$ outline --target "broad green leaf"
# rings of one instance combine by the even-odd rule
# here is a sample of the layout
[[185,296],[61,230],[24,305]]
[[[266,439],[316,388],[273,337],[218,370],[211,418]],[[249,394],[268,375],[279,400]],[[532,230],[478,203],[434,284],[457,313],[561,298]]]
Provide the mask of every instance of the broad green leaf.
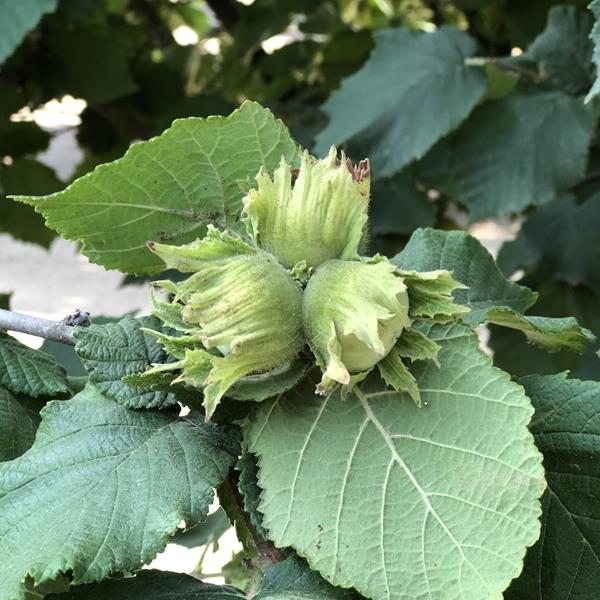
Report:
[[[336,392],[325,398],[313,394],[312,382],[278,399],[260,404],[253,418],[244,429],[249,450],[258,456],[263,524],[278,547],[292,546],[333,585],[352,586],[370,598],[409,598],[464,599],[497,598],[521,569],[525,549],[536,541],[539,534],[540,497],[545,487],[540,455],[527,428],[533,410],[521,387],[515,384],[479,350],[476,336],[469,327],[456,323],[452,325],[433,325],[427,335],[440,344],[439,368],[429,361],[412,367],[426,408],[417,408],[408,396],[389,390],[376,376],[366,381],[343,401]],[[356,506],[360,506],[360,519],[356,518]]]
[[557,600],[596,597],[600,584],[600,506],[598,499],[600,492],[600,383],[568,379],[564,373],[550,376],[532,376],[521,381],[534,404],[535,412],[530,428],[543,455],[548,487],[542,499],[542,534],[540,540],[527,553],[523,574],[513,584],[505,596],[506,600]]
[[585,98],[585,103],[589,102],[600,93],[600,13],[600,0],[593,0],[589,6],[595,18],[595,22],[591,32],[590,37],[594,45],[593,60],[596,66],[596,78],[592,87]]
[[[582,356],[569,352],[563,351],[550,354],[533,344],[525,343],[525,338],[517,331],[492,325],[490,339],[488,343],[494,354],[494,363],[512,375],[520,377],[531,374],[550,374],[568,370],[574,378],[600,380],[600,360],[596,353],[600,348],[600,342],[588,343]],[[571,315],[593,332],[600,337],[600,316],[598,296],[582,286],[573,287],[566,284],[548,280],[538,287],[540,299],[536,306],[536,312],[541,315],[551,317],[562,315]]]
[[254,599],[259,600],[356,600],[361,597],[354,592],[346,589],[335,588],[328,583],[316,572],[311,570],[304,561],[295,556],[291,556],[284,561],[275,564],[266,571],[262,580],[260,588]]
[[[598,239],[600,228],[600,193],[596,193],[584,202],[578,204],[573,194],[566,194],[539,209],[526,220],[515,241],[506,243],[500,251],[498,261],[506,272],[512,272],[517,268],[541,262],[545,270],[556,279],[568,282],[573,285],[584,284],[600,293],[600,246]],[[522,261],[512,250],[514,245],[520,250],[526,248]]]
[[228,117],[193,118],[175,121],[171,128],[157,138],[133,145],[122,159],[100,166],[93,172],[77,180],[63,192],[40,198],[19,196],[18,200],[35,206],[36,210],[45,216],[49,227],[55,229],[66,239],[80,240],[83,244],[82,252],[94,262],[126,272],[139,273],[156,273],[164,269],[164,262],[145,247],[148,240],[182,244],[204,236],[209,222],[221,227],[237,228],[243,193],[239,180],[252,180],[262,166],[271,171],[278,165],[282,155],[294,163],[299,151],[284,126],[268,110],[255,103],[246,102]]
[[209,515],[205,521],[183,531],[179,531],[171,538],[170,542],[190,548],[194,548],[206,545],[213,544],[217,548],[219,539],[231,526],[231,525],[224,511],[220,508]]
[[592,342],[596,339],[592,332],[580,326],[574,317],[554,318],[522,315],[512,309],[504,307],[499,307],[488,310],[486,317],[487,322],[522,331],[531,342],[549,352],[556,352],[563,349],[582,354],[588,342]]
[[76,352],[82,360],[91,381],[106,396],[129,408],[164,408],[177,402],[176,396],[168,391],[132,388],[122,381],[122,377],[146,371],[154,363],[163,363],[167,361],[167,355],[156,338],[140,330],[144,327],[161,331],[161,322],[155,317],[143,317],[137,320],[129,315],[117,322],[76,328],[74,332]]
[[530,205],[546,203],[558,193],[574,183],[584,174],[589,147],[595,124],[595,116],[585,107],[580,99],[568,96],[561,91],[516,91],[505,98],[487,102],[476,109],[464,125],[450,140],[450,161],[443,181],[437,182],[447,194],[466,205],[473,221],[521,212]]
[[0,384],[6,387],[9,391],[34,397],[45,396],[53,396],[68,393],[69,389],[67,385],[65,370],[50,356],[40,351],[28,347],[9,335],[0,331]]
[[344,80],[339,91],[333,93],[322,108],[330,117],[329,125],[318,135],[315,151],[320,154],[326,153],[329,146],[360,136],[358,143],[362,152],[370,158],[375,178],[391,176],[413,160],[424,155],[437,140],[458,126],[467,116],[484,93],[486,87],[485,74],[479,69],[466,67],[464,60],[475,52],[475,42],[466,34],[450,27],[442,27],[434,33],[420,33],[400,28],[381,31],[375,34],[376,45],[370,58],[361,70]]
[[507,280],[497,267],[493,258],[478,240],[463,232],[457,231],[448,232],[430,229],[420,229],[415,232],[402,252],[391,260],[403,269],[412,269],[418,271],[429,271],[444,269],[452,272],[455,279],[467,286],[467,289],[458,289],[453,294],[456,302],[467,306],[472,310],[463,316],[464,320],[473,325],[483,322],[489,310],[494,307],[503,306],[511,308],[518,312],[523,312],[537,301],[537,294],[529,289]]
[[593,45],[589,38],[593,23],[592,15],[573,6],[555,6],[550,9],[546,28],[534,41],[526,51],[526,56],[536,61],[543,76],[556,85],[568,92],[576,95],[588,92],[595,72],[591,61],[593,49]]
[[0,597],[15,600],[23,598],[22,582],[29,575],[38,584],[51,579],[59,573],[71,571],[74,584],[93,582],[111,574],[136,570],[162,550],[182,519],[190,526],[205,518],[214,495],[213,488],[224,479],[238,451],[235,436],[216,426],[162,412],[129,410],[106,398],[91,384],[85,390],[68,402],[52,401],[42,411],[42,421],[31,449],[18,459],[0,465],[0,534],[4,556],[0,569]]
[[123,579],[107,580],[97,584],[92,584],[75,587],[66,593],[47,596],[46,600],[227,600],[242,599],[246,597],[241,591],[229,586],[221,586],[204,583],[194,577],[184,574],[153,570],[145,570],[139,572],[136,576]]
[[5,388],[0,385],[0,461],[12,460],[22,454],[31,447],[34,439],[37,426],[37,422],[29,411],[19,403],[18,399]]
[[0,4],[0,64],[8,57],[9,57],[28,32],[35,27],[44,14],[49,13],[54,11],[56,7],[56,0],[20,0],[16,1],[4,0]]

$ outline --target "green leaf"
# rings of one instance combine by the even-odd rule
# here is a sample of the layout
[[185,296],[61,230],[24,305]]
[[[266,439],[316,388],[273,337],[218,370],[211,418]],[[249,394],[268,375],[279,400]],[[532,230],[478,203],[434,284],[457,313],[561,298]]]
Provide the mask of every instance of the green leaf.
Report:
[[[260,404],[251,422],[244,428],[249,450],[258,455],[263,524],[278,547],[292,546],[333,585],[352,586],[370,598],[431,597],[435,599],[497,597],[520,572],[525,551],[539,537],[539,499],[545,486],[540,455],[527,428],[533,409],[522,388],[492,366],[490,359],[479,350],[477,338],[470,328],[459,324],[432,326],[427,335],[440,344],[439,369],[430,362],[417,363],[413,368],[426,408],[418,409],[409,397],[387,389],[376,376],[368,380],[342,401],[337,392],[325,398],[313,395],[312,382],[276,400]],[[356,506],[361,506],[360,519],[356,518]]]
[[461,231],[445,231],[429,229],[420,229],[415,232],[402,252],[391,260],[403,269],[413,269],[417,271],[432,271],[440,269],[451,271],[456,280],[466,285],[468,289],[457,289],[453,294],[455,301],[468,307],[472,310],[462,317],[469,324],[476,325],[482,323],[491,308],[502,306],[511,308],[518,312],[523,312],[536,302],[537,294],[529,289],[508,280],[500,271],[489,253],[478,240]]
[[146,371],[153,363],[163,363],[167,361],[167,355],[156,338],[142,331],[142,327],[160,331],[162,323],[155,317],[143,317],[137,320],[129,315],[117,322],[87,327],[77,327],[74,331],[76,353],[82,360],[91,381],[106,396],[129,408],[164,408],[177,402],[176,396],[168,391],[136,388],[130,387],[122,381],[122,377]]
[[[0,190],[3,195],[20,194],[47,194],[60,190],[63,184],[56,176],[53,170],[37,161],[29,159],[17,159],[10,166],[0,165]],[[56,236],[55,232],[49,229],[45,225],[43,217],[36,213],[32,207],[19,204],[5,197],[0,197],[0,232],[8,233],[17,239],[36,244],[48,248],[51,242]]]
[[53,396],[68,393],[69,389],[66,382],[66,374],[63,368],[50,356],[40,351],[27,347],[13,337],[0,331],[0,384],[6,387],[9,391],[34,397],[43,396]]
[[542,535],[538,543],[529,550],[522,575],[511,587],[505,596],[507,600],[560,600],[568,598],[594,598],[600,585],[600,506],[597,500],[600,493],[599,465],[600,461],[600,383],[568,379],[564,373],[550,376],[532,376],[521,381],[534,404],[535,414],[530,427],[539,449],[543,452],[548,487],[542,499]]
[[[517,331],[498,327],[492,325],[489,346],[493,351],[495,364],[512,375],[519,377],[535,373],[540,374],[550,374],[568,370],[574,378],[600,380],[600,361],[596,353],[600,348],[599,342],[587,344],[583,356],[563,351],[549,354],[535,345],[525,343],[524,338]],[[600,335],[600,312],[598,308],[598,296],[582,286],[572,287],[566,284],[548,280],[538,287],[540,298],[535,311],[541,315],[552,317],[565,314],[573,316],[598,336]]]
[[388,386],[399,392],[406,392],[412,399],[418,407],[422,407],[422,399],[417,382],[412,374],[402,360],[400,353],[394,348],[377,365],[382,378]]
[[130,48],[136,32],[122,28],[122,22],[117,21],[110,24],[88,24],[68,29],[55,29],[50,31],[48,43],[52,48],[56,63],[61,69],[53,73],[73,96],[84,99],[90,104],[102,104],[133,93],[139,89],[132,75],[131,57],[133,53]]
[[470,309],[454,301],[453,292],[458,289],[465,289],[464,285],[454,279],[451,272],[447,270],[436,270],[429,272],[420,272],[413,270],[398,269],[398,273],[402,278],[408,289],[409,301],[409,314],[413,319],[427,318],[439,321],[448,321],[463,315]]
[[[487,89],[482,101],[497,99],[504,97],[511,93],[515,88],[518,82],[519,77],[515,72],[511,72],[506,70],[493,62],[489,61],[485,63],[485,70],[487,82]],[[504,65],[505,63],[499,63]]]
[[465,67],[464,59],[475,52],[475,42],[466,34],[450,27],[442,27],[433,33],[419,33],[405,29],[390,29],[375,33],[376,46],[370,58],[361,70],[344,80],[340,90],[332,94],[322,108],[330,117],[329,125],[318,135],[315,152],[325,154],[331,144],[337,144],[360,135],[360,149],[371,161],[375,177],[389,177],[415,159],[424,155],[437,140],[459,125],[468,115],[485,91],[486,85],[485,76],[481,70]]
[[[66,369],[68,376],[75,377],[86,376],[86,371],[82,362],[76,352],[74,347],[72,346],[46,339],[40,348],[44,352],[50,355]],[[119,317],[108,317],[100,315],[93,315],[93,324],[98,325],[119,321]]]
[[590,37],[594,45],[593,56],[593,61],[596,66],[596,78],[592,87],[585,98],[585,102],[588,103],[600,93],[600,0],[593,0],[589,6],[595,18],[595,22],[591,32]]
[[0,309],[9,310],[9,306],[10,300],[12,293],[0,293]]
[[43,15],[54,11],[56,7],[56,0],[20,0],[16,2],[9,2],[5,1],[0,4],[0,65],[8,57],[9,57],[28,32],[35,27]]
[[524,54],[537,62],[542,74],[552,82],[569,93],[576,95],[588,92],[593,79],[594,71],[591,60],[593,49],[593,45],[589,38],[593,23],[593,17],[587,12],[582,11],[574,6],[555,6],[550,9],[545,30],[537,37]]
[[291,556],[284,561],[275,564],[266,571],[257,594],[253,599],[258,600],[352,600],[360,598],[354,591],[335,588],[328,583],[316,572],[311,570],[304,561],[295,556]]
[[155,570],[145,570],[140,572],[134,577],[115,580],[107,580],[97,584],[91,584],[73,588],[67,593],[47,596],[47,600],[215,600],[242,599],[246,597],[241,591],[229,586],[221,586],[204,583],[189,575]]
[[246,102],[228,117],[193,118],[175,121],[172,127],[159,137],[133,145],[122,159],[97,167],[95,171],[79,179],[62,192],[41,198],[19,196],[15,199],[32,205],[46,217],[48,226],[57,230],[64,238],[83,241],[82,252],[93,261],[106,267],[134,273],[157,273],[164,269],[164,262],[145,247],[148,240],[183,244],[205,235],[207,224],[213,223],[221,227],[238,228],[243,192],[238,182],[255,176],[261,167],[272,171],[278,164],[283,154],[289,162],[295,162],[299,152],[284,126],[268,110],[255,103]]
[[472,221],[521,212],[530,205],[546,203],[558,193],[576,182],[584,173],[587,161],[588,149],[594,129],[595,117],[580,100],[557,91],[517,91],[504,98],[487,102],[476,109],[465,124],[450,141],[450,163],[442,181],[437,182],[446,193],[467,206]]
[[[600,228],[600,193],[596,193],[580,205],[572,194],[566,194],[539,209],[526,220],[515,241],[506,243],[500,251],[498,262],[509,273],[520,267],[540,262],[547,271],[556,279],[568,282],[573,285],[584,284],[600,294],[600,244],[598,244],[598,232]],[[513,251],[514,246],[521,250],[524,246],[528,249],[521,260]]]
[[244,551],[240,551],[232,556],[231,560],[222,567],[221,572],[226,583],[239,588],[246,589],[249,584],[249,576],[250,574],[244,563],[248,555]]
[[376,181],[372,187],[372,198],[370,206],[370,224],[373,235],[377,236],[386,235],[410,235],[417,227],[426,227],[434,225],[436,210],[435,204],[429,201],[425,193],[417,190],[414,183],[408,175],[404,172],[394,177]]
[[525,316],[521,314],[537,300],[537,294],[524,286],[509,281],[499,270],[492,257],[479,241],[463,232],[448,232],[426,229],[415,232],[406,247],[393,261],[403,268],[409,267],[416,270],[445,269],[452,272],[454,278],[466,285],[468,289],[459,289],[454,292],[454,300],[469,307],[471,311],[461,316],[466,323],[477,325],[485,321],[522,331],[530,341],[550,352],[566,349],[574,352],[583,353],[587,342],[596,339],[591,332],[581,327],[573,317],[553,318],[533,316]]
[[512,309],[504,307],[491,308],[487,313],[486,318],[487,322],[522,331],[531,342],[549,352],[556,352],[563,349],[582,354],[588,342],[593,342],[596,338],[592,332],[580,326],[574,317],[554,318],[521,315]]
[[0,385],[0,461],[4,461],[11,460],[19,456],[29,449],[33,442],[37,425],[37,420],[33,418],[32,414],[23,407],[15,397],[5,388]]
[[221,483],[238,453],[236,436],[216,426],[162,412],[128,410],[103,396],[92,384],[68,402],[52,401],[42,411],[42,420],[33,447],[21,457],[0,465],[0,533],[4,554],[0,570],[0,597],[18,600],[24,597],[21,584],[28,575],[38,584],[51,579],[59,573],[71,571],[74,584],[98,581],[110,574],[136,570],[162,550],[182,519],[190,526],[206,517],[213,495],[213,487]]
[[258,474],[258,468],[255,457],[250,452],[245,452],[240,458],[236,467],[239,471],[239,476],[238,487],[244,502],[244,510],[248,513],[251,522],[254,527],[261,536],[268,539],[268,532],[262,527],[262,515],[258,508],[260,499],[261,489],[258,484],[257,476]]
[[[44,340],[40,350],[52,357],[65,368],[68,376],[74,376],[78,377],[87,375],[85,369],[80,359],[77,355],[73,346],[68,345],[50,340]],[[96,318],[94,318],[94,322],[96,323]]]
[[413,327],[403,331],[401,336],[396,343],[395,349],[401,357],[407,358],[412,361],[421,360],[432,360],[437,365],[437,355],[439,351],[439,345],[418,330]]
[[213,544],[217,546],[219,538],[232,526],[223,510],[220,508],[210,514],[204,522],[200,523],[189,529],[179,531],[171,538],[170,542],[176,544],[184,546],[188,548],[193,548]]

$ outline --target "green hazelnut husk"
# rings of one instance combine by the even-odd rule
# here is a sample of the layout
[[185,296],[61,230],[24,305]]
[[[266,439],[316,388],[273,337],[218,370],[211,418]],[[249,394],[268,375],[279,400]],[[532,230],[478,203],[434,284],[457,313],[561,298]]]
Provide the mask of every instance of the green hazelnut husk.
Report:
[[403,331],[410,326],[409,307],[409,298],[406,285],[394,266],[386,260],[378,259],[377,262],[330,260],[319,266],[308,282],[303,299],[303,322],[307,340],[324,375],[317,390],[324,393],[334,381],[344,385],[350,384],[353,375],[369,371],[391,351]]
[[299,170],[293,170],[283,157],[272,178],[264,169],[256,176],[257,188],[250,190],[244,199],[243,217],[249,234],[259,246],[276,256],[285,267],[292,268],[303,261],[310,269],[330,259],[352,259],[357,256],[366,225],[369,199],[370,176],[368,159],[355,166],[342,154],[338,161],[336,150],[333,146],[327,157],[318,161],[304,151]]
[[222,397],[237,380],[250,374],[265,373],[279,368],[294,361],[305,344],[301,316],[302,292],[299,285],[277,259],[267,252],[254,248],[238,237],[210,228],[205,239],[180,247],[153,244],[149,247],[163,259],[168,267],[192,273],[189,278],[179,283],[157,282],[157,286],[170,294],[169,302],[154,297],[154,313],[168,325],[181,331],[185,336],[174,338],[168,345],[175,349],[179,339],[179,362],[170,364],[171,369],[181,369],[182,373],[177,380],[204,387],[206,415],[208,419]]

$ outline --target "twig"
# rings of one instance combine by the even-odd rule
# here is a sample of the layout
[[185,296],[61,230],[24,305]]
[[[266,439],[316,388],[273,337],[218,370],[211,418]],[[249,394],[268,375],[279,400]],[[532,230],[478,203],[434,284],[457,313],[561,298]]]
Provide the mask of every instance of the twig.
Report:
[[73,336],[73,326],[69,325],[62,321],[58,322],[6,310],[0,308],[0,330],[20,332],[71,345],[75,344]]
[[542,81],[546,77],[541,73],[518,65],[504,58],[494,57],[471,57],[464,59],[465,66],[476,67],[484,67],[489,64],[492,64],[502,70],[526,77],[530,78],[534,81]]

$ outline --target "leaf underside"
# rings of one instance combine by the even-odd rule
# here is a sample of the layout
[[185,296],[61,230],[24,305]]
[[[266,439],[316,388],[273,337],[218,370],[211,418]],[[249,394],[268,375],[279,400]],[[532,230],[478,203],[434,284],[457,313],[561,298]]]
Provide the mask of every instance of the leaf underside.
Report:
[[407,395],[391,391],[375,376],[342,401],[336,393],[324,399],[313,394],[311,384],[260,406],[244,434],[250,451],[258,455],[263,524],[278,547],[292,546],[332,584],[356,589],[370,598],[432,597],[442,599],[499,598],[511,579],[519,574],[526,548],[535,542],[539,534],[540,497],[545,486],[540,455],[527,428],[533,410],[521,387],[513,383],[481,353],[471,329],[460,324],[432,326],[428,335],[441,345],[439,370],[432,362],[415,365],[414,371],[426,408],[418,409]]
[[64,191],[44,197],[19,196],[14,198],[31,205],[45,217],[48,226],[58,231],[63,238],[82,241],[82,252],[96,263],[128,273],[156,273],[164,269],[163,261],[147,249],[146,242],[150,240],[180,245],[204,236],[208,224],[235,229],[240,228],[239,217],[244,193],[240,181],[252,181],[262,166],[273,171],[283,155],[291,164],[297,160],[298,149],[282,122],[275,119],[270,111],[253,102],[246,102],[228,117],[191,118],[177,120],[163,134],[151,140],[134,144],[121,159],[98,167],[91,173],[77,180]]

